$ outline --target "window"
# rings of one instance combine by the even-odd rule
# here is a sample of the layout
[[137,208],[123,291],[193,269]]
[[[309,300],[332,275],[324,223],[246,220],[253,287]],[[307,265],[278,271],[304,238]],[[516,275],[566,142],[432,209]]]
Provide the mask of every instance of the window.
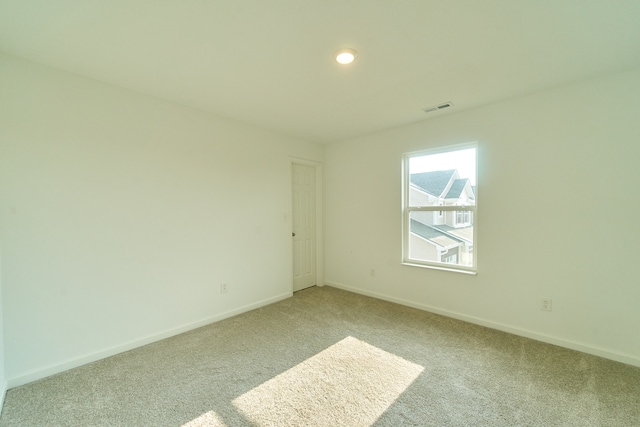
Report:
[[476,143],[409,154],[404,156],[403,179],[403,263],[407,264],[465,272],[476,273],[476,255],[474,250],[476,237],[475,219],[477,207]]
[[456,264],[457,262],[457,255],[451,255],[453,256],[449,256],[445,258],[444,257],[444,262],[448,264]]

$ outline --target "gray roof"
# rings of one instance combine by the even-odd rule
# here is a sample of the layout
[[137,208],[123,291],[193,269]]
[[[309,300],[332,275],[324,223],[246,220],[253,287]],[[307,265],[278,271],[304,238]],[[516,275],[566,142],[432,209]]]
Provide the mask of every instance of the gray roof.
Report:
[[440,197],[456,171],[454,168],[450,170],[436,171],[411,174],[410,177],[410,182],[426,192],[435,196]]
[[412,219],[410,222],[410,231],[415,234],[423,238],[441,246],[446,247],[450,247],[459,244],[462,240],[451,235],[448,235],[430,226],[424,224]]
[[450,237],[471,243],[473,243],[473,225],[464,227],[460,227],[456,228],[443,224],[439,224],[432,226],[436,229],[443,232]]
[[449,199],[452,198],[459,198],[466,184],[470,180],[467,178],[464,178],[460,179],[456,179],[452,184],[445,198]]
[[445,235],[445,234],[431,227],[412,219],[410,222],[410,231],[426,239],[431,239],[435,237],[439,237]]

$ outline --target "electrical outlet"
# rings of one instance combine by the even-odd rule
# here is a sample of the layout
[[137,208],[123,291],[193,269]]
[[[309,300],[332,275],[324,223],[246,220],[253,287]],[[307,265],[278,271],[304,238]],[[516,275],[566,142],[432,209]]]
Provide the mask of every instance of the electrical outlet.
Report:
[[227,293],[228,291],[228,287],[226,283],[222,283],[220,286],[220,292],[223,293]]
[[551,312],[552,310],[552,299],[550,298],[542,298],[540,304],[540,308],[541,310]]

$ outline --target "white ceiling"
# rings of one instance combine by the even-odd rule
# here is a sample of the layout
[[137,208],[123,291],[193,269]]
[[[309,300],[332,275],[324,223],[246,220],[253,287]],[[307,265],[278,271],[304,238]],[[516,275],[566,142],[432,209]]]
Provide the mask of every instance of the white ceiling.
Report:
[[[589,77],[640,66],[640,0],[209,0],[0,0],[0,51],[310,141],[329,143],[441,115],[446,111],[424,114],[421,108],[452,101],[457,111]],[[341,66],[334,61],[334,52],[343,47],[356,48],[360,57],[350,66]]]

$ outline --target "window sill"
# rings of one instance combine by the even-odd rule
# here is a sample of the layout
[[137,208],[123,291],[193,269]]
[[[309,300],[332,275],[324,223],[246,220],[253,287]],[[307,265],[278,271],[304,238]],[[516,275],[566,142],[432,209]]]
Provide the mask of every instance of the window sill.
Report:
[[477,275],[477,271],[473,270],[468,270],[460,269],[453,267],[448,267],[436,265],[430,265],[422,264],[407,262],[402,262],[402,265],[412,267],[416,267],[430,269],[460,273],[471,275]]

